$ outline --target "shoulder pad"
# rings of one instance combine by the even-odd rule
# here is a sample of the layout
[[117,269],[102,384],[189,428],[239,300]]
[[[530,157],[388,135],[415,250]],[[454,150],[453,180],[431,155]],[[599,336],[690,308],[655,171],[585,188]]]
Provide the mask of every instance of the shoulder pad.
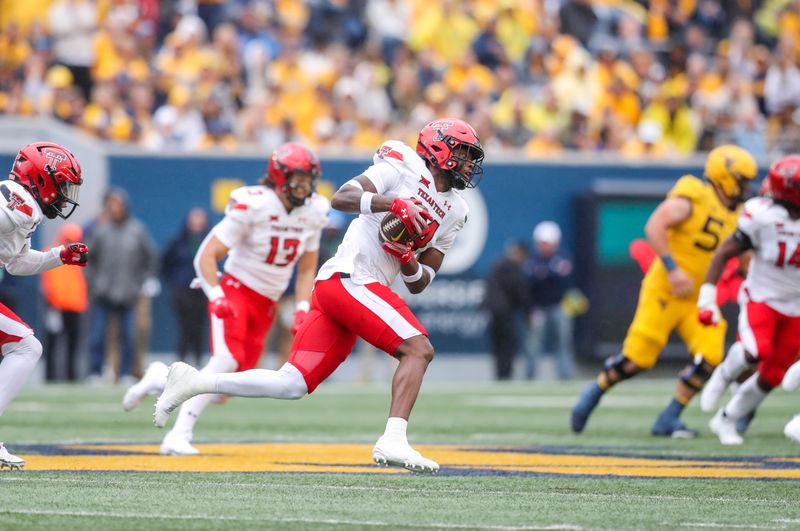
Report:
[[382,163],[388,163],[399,169],[405,167],[416,173],[419,169],[417,167],[424,164],[421,159],[411,147],[400,141],[390,140],[383,143],[376,152],[373,158],[373,163],[376,165]]
[[262,186],[247,186],[238,188],[231,192],[228,204],[225,209],[225,214],[237,218],[242,218],[249,217],[252,213],[261,209],[269,202],[270,196],[275,194],[270,189]]
[[34,228],[42,219],[42,213],[35,200],[25,188],[13,181],[7,180],[0,183],[0,206],[17,226],[28,229]]
[[669,197],[684,197],[692,201],[702,196],[705,192],[705,188],[706,184],[700,179],[692,175],[684,175],[675,184],[668,194]]
[[742,207],[740,215],[745,218],[757,218],[771,209],[775,204],[770,198],[760,197],[756,197],[746,201]]

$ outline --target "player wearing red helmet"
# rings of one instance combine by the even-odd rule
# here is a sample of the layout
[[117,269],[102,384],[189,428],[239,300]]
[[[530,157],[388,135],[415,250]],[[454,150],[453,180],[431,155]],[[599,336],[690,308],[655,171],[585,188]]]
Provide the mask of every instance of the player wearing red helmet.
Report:
[[[57,246],[46,252],[31,249],[31,236],[43,218],[68,217],[78,204],[78,191],[82,182],[80,166],[74,156],[68,149],[53,143],[33,143],[22,148],[16,156],[8,180],[0,182],[0,235],[0,265],[11,275],[35,275],[65,264],[69,265],[86,266],[88,259],[88,248],[82,243],[74,243],[67,246]],[[3,359],[0,365],[0,416],[23,387],[42,352],[42,346],[33,334],[33,330],[8,308],[0,303],[0,345]],[[0,442],[0,467],[21,468],[25,460],[11,454]],[[71,204],[69,212],[63,211]]]
[[[400,141],[386,141],[373,156],[373,164],[360,175],[345,183],[333,196],[331,205],[341,211],[361,214],[350,225],[336,254],[321,267],[315,282],[311,310],[296,335],[289,360],[280,371],[253,370],[233,375],[211,375],[198,373],[186,364],[174,364],[170,371],[166,388],[156,404],[155,423],[161,426],[175,407],[192,396],[212,392],[242,396],[298,399],[315,390],[349,355],[358,336],[400,360],[392,384],[392,399],[386,429],[373,448],[373,459],[377,464],[396,466],[419,472],[437,473],[439,464],[423,456],[409,445],[406,435],[407,421],[434,352],[426,331],[403,300],[389,287],[399,274],[410,292],[419,293],[430,284],[467,217],[468,205],[456,190],[475,186],[482,171],[483,151],[473,128],[461,120],[445,119],[432,122],[422,129],[416,151]],[[415,238],[407,243],[380,239],[381,220],[390,211],[404,222]]]
[[[82,183],[80,166],[72,153],[60,145],[49,143],[34,143],[26,146],[20,150],[14,162],[9,178],[23,186],[33,197],[45,216],[51,219],[58,217],[67,219],[78,205],[79,188]],[[72,206],[68,212],[63,212],[68,205]]]
[[757,197],[746,202],[739,218],[737,230],[716,252],[709,267],[698,297],[698,318],[705,325],[716,325],[721,316],[716,301],[716,286],[727,260],[749,250],[753,251],[747,275],[739,295],[740,314],[738,326],[741,348],[731,350],[723,362],[716,368],[701,399],[703,410],[713,411],[728,385],[746,370],[756,366],[759,370],[741,385],[730,401],[716,412],[709,426],[723,444],[740,444],[744,441],[735,428],[737,420],[751,414],[772,389],[781,383],[786,371],[796,359],[800,346],[800,156],[792,155],[780,159],[771,166],[768,175],[770,197]]
[[[314,193],[320,170],[318,159],[308,147],[294,143],[286,143],[277,148],[269,160],[266,174],[259,185],[240,188],[232,192],[223,220],[213,228],[198,251],[194,262],[200,285],[208,297],[211,322],[212,358],[203,370],[204,374],[246,371],[257,366],[263,350],[264,341],[276,312],[277,302],[288,287],[295,265],[297,269],[295,290],[296,306],[293,332],[297,330],[309,310],[312,285],[317,269],[321,231],[327,224],[330,205],[327,199]],[[199,453],[191,444],[195,421],[213,397],[204,394],[184,403],[173,428],[164,438],[160,449],[163,454],[190,455]],[[123,401],[124,410],[132,410],[148,394],[160,393],[165,386],[167,367],[156,362],[149,368],[143,379],[128,390]],[[224,275],[218,279],[217,263],[225,257]]]

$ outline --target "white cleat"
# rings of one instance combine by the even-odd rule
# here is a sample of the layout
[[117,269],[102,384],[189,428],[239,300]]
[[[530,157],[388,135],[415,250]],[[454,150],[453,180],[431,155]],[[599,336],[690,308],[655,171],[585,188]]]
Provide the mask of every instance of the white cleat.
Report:
[[722,369],[718,367],[714,371],[702,390],[700,398],[700,407],[703,412],[710,413],[717,409],[721,398],[725,391],[730,385],[731,381],[726,378],[722,373]]
[[372,451],[373,459],[378,466],[392,466],[404,468],[413,472],[435,474],[439,472],[439,464],[422,456],[419,452],[415,450],[406,442],[395,441],[387,439],[382,436],[377,441]]
[[789,368],[785,374],[782,382],[782,386],[784,390],[789,391],[794,391],[800,387],[800,362],[796,362]]
[[160,454],[164,455],[187,456],[199,455],[199,450],[191,445],[191,440],[187,436],[176,433],[173,429],[164,436],[164,438],[160,447]]
[[726,416],[721,408],[709,422],[709,426],[712,432],[718,436],[721,444],[726,445],[740,445],[743,443],[743,439],[736,430],[736,421]]
[[146,396],[156,394],[160,394],[164,387],[169,369],[167,365],[157,360],[149,365],[142,379],[130,387],[125,394],[122,403],[123,411],[131,411],[140,405]]
[[0,443],[0,469],[7,467],[10,469],[22,469],[25,464],[24,460],[8,452],[3,443]]
[[784,433],[786,437],[797,443],[800,443],[800,415],[795,415],[786,425],[784,429]]
[[199,394],[212,392],[209,376],[201,374],[198,370],[183,362],[176,362],[170,366],[164,390],[156,402],[154,414],[154,425],[162,429],[168,420],[170,413],[188,399]]

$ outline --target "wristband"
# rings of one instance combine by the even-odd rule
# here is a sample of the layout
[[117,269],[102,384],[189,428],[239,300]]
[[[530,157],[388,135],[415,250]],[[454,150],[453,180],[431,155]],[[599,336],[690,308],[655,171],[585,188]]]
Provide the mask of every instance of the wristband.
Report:
[[302,311],[306,312],[310,311],[310,305],[309,301],[305,300],[301,300],[296,303],[295,310],[298,311]]
[[436,271],[431,267],[425,264],[420,263],[421,269],[423,269],[428,273],[429,277],[428,284],[430,284],[433,280],[436,274]]
[[402,273],[401,274],[402,277],[405,283],[412,283],[417,281],[421,279],[423,275],[423,268],[420,263],[416,272],[410,275],[406,275]]
[[371,192],[364,192],[361,197],[360,202],[360,212],[363,214],[371,214],[372,212],[371,205],[372,199],[375,194]]
[[670,273],[677,269],[677,266],[673,258],[668,254],[661,256],[661,260],[666,270]]
[[213,301],[217,299],[225,296],[225,293],[220,285],[216,285],[211,287],[207,292],[207,296],[209,301]]

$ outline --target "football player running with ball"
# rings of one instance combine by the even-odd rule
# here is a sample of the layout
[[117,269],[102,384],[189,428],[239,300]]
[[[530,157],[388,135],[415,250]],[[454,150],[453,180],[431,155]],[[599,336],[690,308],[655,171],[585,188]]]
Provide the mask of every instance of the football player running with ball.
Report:
[[656,420],[651,430],[652,435],[680,438],[694,437],[698,433],[687,428],[678,417],[694,395],[701,390],[714,368],[722,361],[726,326],[723,319],[713,328],[704,327],[698,321],[695,303],[699,289],[714,252],[735,230],[738,210],[750,183],[757,176],[757,164],[748,152],[736,146],[727,145],[716,148],[708,154],[703,179],[690,175],[682,176],[651,215],[645,227],[648,243],[661,259],[654,261],[642,282],[636,312],[623,344],[622,353],[607,359],[596,381],[585,388],[571,412],[571,429],[577,433],[582,432],[590,415],[605,392],[618,383],[652,367],[656,362],[672,331],[676,330],[685,343],[693,359],[679,375],[675,396]]
[[751,199],[744,206],[735,234],[724,242],[712,260],[697,302],[699,320],[710,327],[719,323],[720,313],[716,301],[716,284],[728,259],[753,249],[753,254],[746,279],[739,294],[740,313],[738,326],[741,348],[730,353],[715,371],[702,397],[706,409],[713,408],[727,387],[744,371],[757,366],[758,370],[740,386],[729,402],[717,411],[709,426],[723,445],[738,445],[744,441],[736,429],[736,421],[754,411],[772,389],[781,383],[788,368],[796,361],[800,346],[800,156],[792,155],[780,159],[771,166],[768,176],[772,196]]
[[[31,248],[31,236],[44,217],[67,219],[78,205],[79,191],[82,180],[79,163],[69,150],[55,143],[31,143],[19,150],[7,180],[0,182],[0,235],[0,265],[11,275],[35,275],[65,264],[85,267],[88,260],[88,248],[82,242],[54,247],[45,253]],[[0,303],[0,352],[2,359],[0,366],[0,416],[20,391],[28,379],[42,353],[42,344],[33,336],[33,330],[8,308]],[[23,468],[25,461],[13,455],[0,442],[0,467]]]
[[[343,185],[332,197],[332,206],[338,210],[361,214],[349,226],[336,254],[320,268],[313,291],[310,311],[294,339],[289,360],[280,371],[254,370],[228,375],[203,374],[182,363],[172,365],[166,388],[156,404],[155,423],[162,426],[173,409],[189,398],[202,393],[222,393],[238,396],[298,399],[315,390],[349,355],[358,337],[400,360],[393,378],[391,405],[385,431],[373,448],[373,458],[377,464],[402,467],[412,471],[434,473],[440,468],[437,463],[424,457],[409,445],[406,435],[407,422],[434,351],[426,332],[403,300],[389,287],[399,274],[410,292],[419,293],[430,284],[467,217],[468,206],[456,191],[476,186],[482,172],[483,150],[475,130],[466,122],[456,119],[441,119],[430,123],[421,130],[415,150],[399,141],[387,141],[377,151],[369,168]],[[379,237],[381,222],[388,211],[398,217],[416,238],[405,243]]]
[[[199,248],[193,262],[202,288],[209,300],[212,358],[202,370],[203,375],[247,371],[257,366],[262,354],[265,339],[276,313],[277,302],[289,285],[294,268],[297,263],[295,320],[291,331],[296,332],[309,310],[312,285],[317,270],[321,232],[328,222],[329,201],[314,192],[320,173],[319,160],[311,150],[301,144],[287,143],[275,150],[268,163],[267,174],[260,185],[243,187],[232,191],[223,219],[211,231]],[[208,393],[188,401],[183,405],[173,428],[164,438],[159,452],[169,455],[195,455],[200,452],[191,445],[195,422],[214,397]],[[167,383],[168,367],[156,361],[148,369],[141,381],[130,388],[123,400],[123,409],[130,410],[137,406],[147,394],[160,394]],[[226,257],[223,276],[219,279],[217,262]],[[285,365],[279,372],[283,374],[293,369]]]

